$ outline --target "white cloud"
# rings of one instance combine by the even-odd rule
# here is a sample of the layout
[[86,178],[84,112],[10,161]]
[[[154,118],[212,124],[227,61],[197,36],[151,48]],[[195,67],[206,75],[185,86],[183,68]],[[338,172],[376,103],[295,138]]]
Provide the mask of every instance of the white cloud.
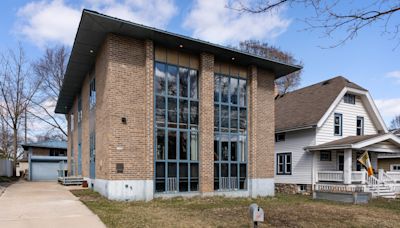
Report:
[[[282,13],[285,9],[281,9],[271,13],[255,14],[241,13],[226,7],[230,0],[196,0],[191,10],[183,23],[184,27],[188,28],[193,30],[193,36],[205,40],[222,44],[231,44],[240,41],[251,39],[274,39],[286,30],[290,23],[290,20],[282,17]],[[251,1],[243,1],[243,3],[248,5],[252,3]]]
[[386,75],[388,78],[392,78],[396,80],[397,83],[400,83],[400,70],[396,71],[392,71],[387,73]]
[[400,98],[393,98],[391,99],[379,99],[375,100],[375,102],[382,116],[388,125],[390,122],[394,117],[395,116],[400,114]]
[[24,36],[40,47],[48,42],[57,42],[62,44],[71,45],[75,36],[79,21],[80,15],[81,14],[79,9],[75,9],[68,6],[61,0],[55,0],[50,2],[45,1],[33,2],[27,4],[18,10],[17,17],[18,15],[18,21],[15,28],[16,32]]
[[17,15],[18,17],[15,30],[17,33],[27,38],[39,46],[52,42],[68,45],[72,45],[76,33],[83,8],[92,9],[104,14],[139,23],[160,28],[165,28],[170,20],[176,14],[177,9],[172,0],[123,0],[119,1],[115,0],[107,0],[103,1],[95,0],[84,0],[81,6],[69,5],[63,0],[44,0],[31,2],[19,9]]

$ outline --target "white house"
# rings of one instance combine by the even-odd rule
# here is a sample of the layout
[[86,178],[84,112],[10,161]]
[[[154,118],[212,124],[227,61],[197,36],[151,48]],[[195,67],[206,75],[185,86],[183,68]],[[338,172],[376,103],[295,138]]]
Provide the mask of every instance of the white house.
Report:
[[[277,191],[296,192],[302,191],[347,192],[371,192],[373,196],[380,195],[394,196],[396,190],[400,192],[400,172],[390,172],[378,169],[378,156],[382,154],[393,155],[400,152],[400,138],[389,132],[371,96],[368,91],[343,77],[339,76],[277,97],[275,106],[276,122],[276,133],[275,154],[276,158],[275,179]],[[357,159],[365,150],[369,153],[375,176],[368,177],[364,169]]]

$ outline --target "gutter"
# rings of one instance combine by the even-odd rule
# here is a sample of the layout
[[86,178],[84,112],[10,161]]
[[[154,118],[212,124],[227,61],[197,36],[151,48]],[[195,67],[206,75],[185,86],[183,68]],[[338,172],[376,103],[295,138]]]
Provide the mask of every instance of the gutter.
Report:
[[310,125],[308,126],[299,127],[295,128],[292,128],[280,130],[275,130],[275,133],[280,133],[289,132],[303,130],[315,128],[318,126],[316,125]]

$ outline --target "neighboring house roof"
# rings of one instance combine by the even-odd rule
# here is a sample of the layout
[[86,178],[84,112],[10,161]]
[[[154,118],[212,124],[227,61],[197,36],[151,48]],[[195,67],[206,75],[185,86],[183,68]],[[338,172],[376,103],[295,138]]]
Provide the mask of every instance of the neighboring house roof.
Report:
[[395,129],[391,131],[393,134],[400,136],[400,129]]
[[230,61],[234,58],[235,63],[243,65],[255,65],[272,71],[278,78],[299,70],[301,67],[297,65],[288,64],[274,59],[270,59],[258,56],[230,48],[181,35],[138,24],[84,9],[75,39],[68,64],[62,88],[60,92],[56,107],[55,112],[66,114],[72,106],[74,97],[80,90],[86,74],[91,70],[97,54],[107,34],[110,33],[132,37],[143,40],[148,39],[153,40],[155,44],[159,44],[168,48],[176,48],[182,45],[184,49],[195,53],[206,52],[214,55],[216,59],[224,61]]
[[336,77],[286,94],[277,97],[275,103],[275,111],[276,125],[275,127],[277,132],[287,130],[316,126],[321,119],[338,96],[345,87],[366,91],[367,90],[341,76]]
[[[396,152],[400,152],[400,138],[396,136],[391,133],[384,134],[376,134],[370,135],[354,136],[350,136],[322,144],[313,146],[309,146],[304,149],[311,151],[323,150],[342,149],[361,149],[372,145],[380,142],[389,141],[393,143],[397,148]],[[379,148],[379,152],[390,152],[392,151],[387,151],[383,148]]]
[[27,150],[29,147],[42,148],[61,149],[67,149],[67,142],[65,141],[52,141],[48,140],[50,141],[43,141],[32,143],[22,144],[22,148],[23,146],[24,150]]

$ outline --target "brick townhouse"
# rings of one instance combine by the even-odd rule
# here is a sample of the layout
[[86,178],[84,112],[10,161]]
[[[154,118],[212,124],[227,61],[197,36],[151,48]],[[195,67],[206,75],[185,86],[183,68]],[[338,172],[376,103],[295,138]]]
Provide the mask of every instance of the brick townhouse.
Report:
[[69,175],[82,176],[89,182],[89,186],[110,199],[123,200],[150,200],[157,197],[202,195],[207,196],[217,195],[238,196],[265,196],[274,194],[274,80],[298,70],[299,67],[260,57],[203,41],[111,17],[84,9],[76,36],[56,108],[56,113],[68,114],[68,151]]

